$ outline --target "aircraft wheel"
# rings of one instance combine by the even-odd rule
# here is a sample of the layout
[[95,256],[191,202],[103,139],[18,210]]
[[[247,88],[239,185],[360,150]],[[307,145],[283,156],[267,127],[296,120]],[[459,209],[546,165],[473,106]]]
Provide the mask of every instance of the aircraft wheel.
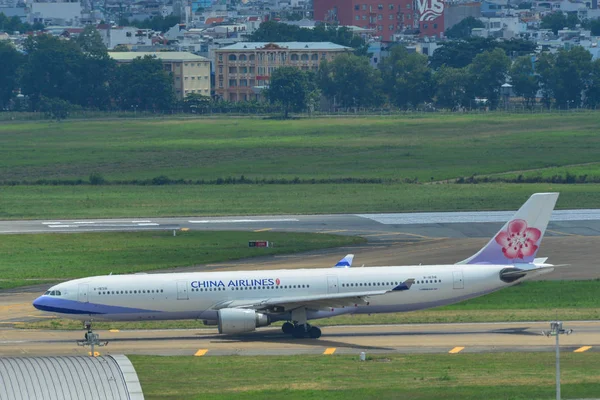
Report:
[[303,338],[306,336],[306,332],[307,333],[304,325],[298,325],[296,326],[295,326],[292,334],[294,338]]
[[293,324],[290,322],[285,322],[282,326],[282,330],[284,334],[293,334],[294,330],[294,324]]
[[309,329],[308,333],[309,337],[315,339],[320,337],[321,335],[321,330],[317,327],[313,326]]

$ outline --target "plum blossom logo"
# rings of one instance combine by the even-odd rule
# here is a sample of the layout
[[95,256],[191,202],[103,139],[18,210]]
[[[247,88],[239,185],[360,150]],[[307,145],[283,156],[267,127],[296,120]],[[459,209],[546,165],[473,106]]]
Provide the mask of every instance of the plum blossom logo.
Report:
[[276,285],[280,285],[280,280],[278,277],[275,282],[276,282]]
[[505,257],[511,259],[522,259],[529,256],[534,255],[538,248],[537,243],[541,236],[541,231],[535,228],[528,227],[526,221],[519,219],[509,222],[507,231],[500,232],[495,238],[496,242],[502,247],[502,251]]

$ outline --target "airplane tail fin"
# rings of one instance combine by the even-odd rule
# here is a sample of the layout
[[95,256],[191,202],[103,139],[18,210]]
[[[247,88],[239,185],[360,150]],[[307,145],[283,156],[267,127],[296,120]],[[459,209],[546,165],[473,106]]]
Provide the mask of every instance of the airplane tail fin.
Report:
[[516,213],[488,243],[487,245],[474,255],[456,264],[501,264],[530,263],[534,262],[540,244],[551,216],[552,211],[560,193],[536,193],[529,198]]
[[354,256],[354,254],[348,254],[337,263],[334,267],[335,268],[349,268],[351,267]]

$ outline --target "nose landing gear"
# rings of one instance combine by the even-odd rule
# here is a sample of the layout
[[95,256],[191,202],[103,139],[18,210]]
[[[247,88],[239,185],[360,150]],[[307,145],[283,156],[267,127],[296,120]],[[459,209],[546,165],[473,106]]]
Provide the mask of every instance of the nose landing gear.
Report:
[[95,346],[102,347],[107,345],[109,341],[101,342],[100,343],[99,334],[93,332],[92,327],[92,321],[84,321],[84,328],[86,331],[84,335],[84,340],[77,341],[78,346],[90,346],[91,350],[90,355],[95,358],[97,355],[94,350]]

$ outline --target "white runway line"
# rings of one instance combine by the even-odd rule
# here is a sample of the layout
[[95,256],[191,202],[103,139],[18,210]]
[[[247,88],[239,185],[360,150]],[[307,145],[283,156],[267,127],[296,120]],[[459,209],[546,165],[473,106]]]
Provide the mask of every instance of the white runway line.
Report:
[[192,223],[205,224],[218,223],[254,223],[277,222],[297,222],[300,220],[291,218],[285,219],[248,219],[226,220],[191,220],[187,222]]
[[[354,214],[355,216],[369,219],[386,225],[395,224],[427,224],[450,223],[476,223],[505,222],[514,215],[515,211],[482,211],[478,212],[442,212],[420,213],[403,213],[381,214]],[[554,210],[550,222],[567,221],[583,221],[600,220],[600,210],[596,209],[585,209],[581,210]]]

